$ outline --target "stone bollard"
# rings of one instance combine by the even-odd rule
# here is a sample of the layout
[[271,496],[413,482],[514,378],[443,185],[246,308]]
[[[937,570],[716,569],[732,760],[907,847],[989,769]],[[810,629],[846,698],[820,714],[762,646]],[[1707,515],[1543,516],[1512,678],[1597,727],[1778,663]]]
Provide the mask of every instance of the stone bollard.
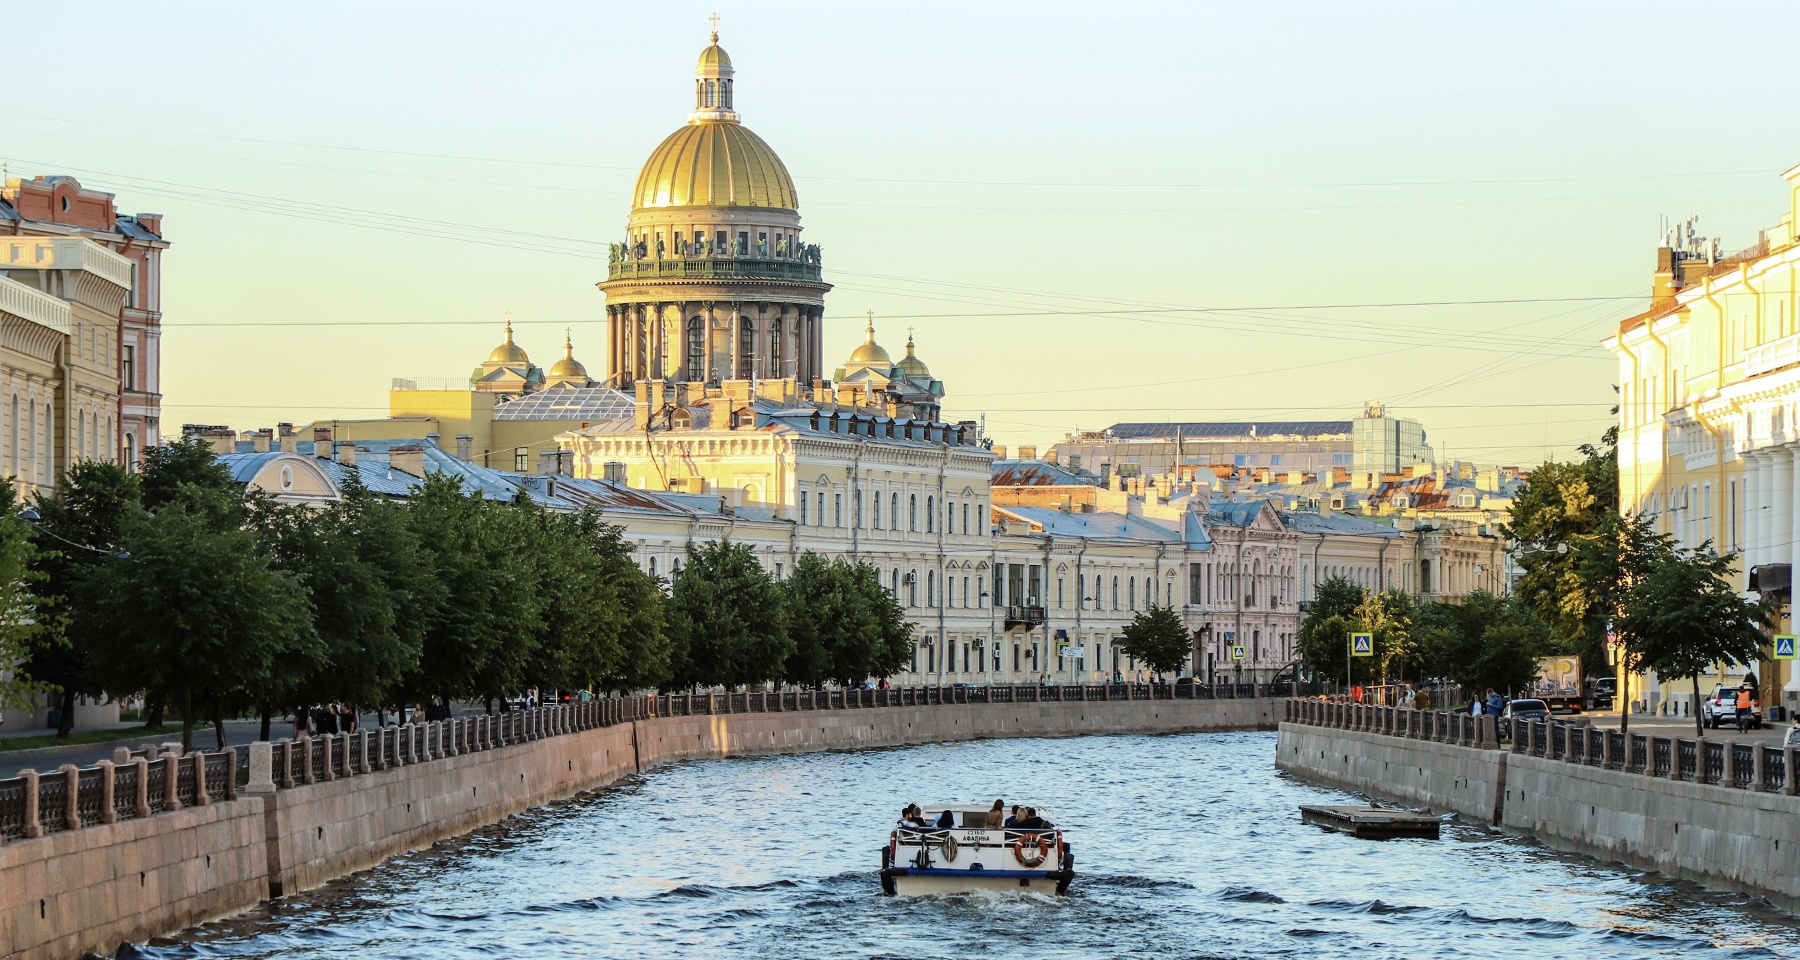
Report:
[[366,774],[371,773],[374,768],[371,762],[370,754],[371,738],[367,729],[360,729],[354,734],[358,739],[360,761],[354,773]]
[[195,806],[210,806],[211,799],[207,789],[206,755],[202,752],[196,750],[190,757],[194,771],[195,793]]
[[463,726],[463,721],[453,717],[446,722],[446,731],[448,735],[446,747],[444,753],[447,757],[459,755],[458,736]]
[[178,792],[180,768],[180,755],[175,752],[166,752],[157,760],[164,765],[165,773],[165,796],[164,811],[175,811],[181,809],[183,805],[180,800]]
[[116,747],[113,754],[112,761],[115,765],[124,765],[130,763],[132,758],[130,748],[125,746]]
[[22,818],[21,835],[25,838],[34,838],[42,836],[39,806],[39,773],[33,769],[24,769],[19,771],[18,778],[24,781],[24,809]]
[[277,789],[273,774],[273,768],[275,745],[267,741],[260,741],[250,744],[249,757],[249,782],[244,788],[244,793],[257,795],[273,793]]
[[65,793],[65,821],[67,829],[78,830],[84,826],[79,809],[79,782],[80,768],[73,764],[64,764],[57,769],[66,779]]
[[316,782],[312,759],[312,735],[308,733],[300,736],[295,742],[294,748],[298,751],[301,761],[301,784],[311,784]]
[[151,816],[148,789],[148,772],[150,761],[146,758],[136,758],[135,763],[137,768],[136,785],[136,795],[133,814],[135,818],[142,819]]
[[334,747],[339,737],[327,733],[321,738],[322,744],[322,780],[328,782],[334,781],[337,777],[334,761]]
[[101,809],[99,822],[103,824],[115,823],[118,819],[115,802],[116,764],[110,760],[100,760],[95,764],[101,773]]
[[1755,792],[1761,791],[1764,783],[1765,769],[1764,746],[1758,742],[1753,744],[1752,755],[1752,778],[1748,789]]

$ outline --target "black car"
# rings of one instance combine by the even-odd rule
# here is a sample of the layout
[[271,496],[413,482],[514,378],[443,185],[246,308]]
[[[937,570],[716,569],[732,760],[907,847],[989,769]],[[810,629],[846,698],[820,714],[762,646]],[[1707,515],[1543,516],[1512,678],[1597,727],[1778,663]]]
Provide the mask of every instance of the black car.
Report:
[[1538,721],[1547,721],[1551,715],[1547,705],[1544,701],[1535,699],[1517,699],[1507,703],[1502,715],[1503,719],[1511,720]]

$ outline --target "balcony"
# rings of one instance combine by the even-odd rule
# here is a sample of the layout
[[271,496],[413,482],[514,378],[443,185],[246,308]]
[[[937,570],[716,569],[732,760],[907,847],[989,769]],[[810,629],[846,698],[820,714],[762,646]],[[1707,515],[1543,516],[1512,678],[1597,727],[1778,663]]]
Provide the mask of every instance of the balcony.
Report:
[[1800,361],[1800,333],[1746,349],[1744,356],[1744,373],[1746,377],[1753,376],[1786,366]]
[[0,239],[0,269],[35,269],[82,270],[111,283],[123,290],[131,290],[133,262],[92,241],[76,237],[48,237],[10,236]]
[[608,280],[774,280],[823,282],[820,263],[789,259],[742,257],[684,257],[686,258],[617,260],[608,264]]
[[1021,628],[1029,630],[1045,623],[1047,619],[1045,608],[1040,605],[1007,605],[1004,622],[1006,630]]
[[0,277],[0,312],[37,324],[65,335],[69,334],[71,329],[71,310],[67,302],[11,279]]

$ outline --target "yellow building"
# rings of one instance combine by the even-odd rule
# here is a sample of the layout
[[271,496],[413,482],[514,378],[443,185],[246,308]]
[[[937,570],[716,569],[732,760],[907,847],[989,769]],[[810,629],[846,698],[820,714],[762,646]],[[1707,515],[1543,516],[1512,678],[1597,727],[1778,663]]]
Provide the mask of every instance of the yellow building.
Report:
[[[1622,323],[1617,334],[1604,342],[1619,358],[1621,509],[1654,520],[1655,528],[1689,549],[1710,543],[1716,550],[1741,552],[1740,587],[1788,601],[1791,573],[1800,550],[1800,483],[1796,482],[1796,460],[1800,455],[1800,247],[1795,232],[1800,216],[1800,166],[1786,171],[1787,199],[1785,214],[1749,248],[1724,256],[1719,241],[1696,235],[1693,220],[1669,233],[1658,251],[1651,309]],[[1800,708],[1800,676],[1789,662],[1719,665],[1700,681],[1704,696],[1715,683],[1737,684],[1748,671],[1759,675],[1764,703]],[[1632,680],[1631,695],[1657,710],[1686,715],[1694,709],[1691,683],[1665,684],[1652,675]],[[1783,632],[1792,632],[1792,619],[1784,620]]]

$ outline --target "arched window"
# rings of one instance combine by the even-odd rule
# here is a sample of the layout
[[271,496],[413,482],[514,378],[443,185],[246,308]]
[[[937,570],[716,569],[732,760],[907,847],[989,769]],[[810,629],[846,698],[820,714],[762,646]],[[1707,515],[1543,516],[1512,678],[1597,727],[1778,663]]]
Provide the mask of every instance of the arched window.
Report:
[[1131,609],[1136,609],[1137,603],[1136,587],[1137,582],[1135,577],[1130,577],[1128,584],[1128,604]]
[[1115,575],[1112,579],[1112,609],[1116,611],[1120,609],[1120,579]]
[[123,452],[125,460],[125,465],[128,472],[136,473],[135,454],[135,439],[131,434],[126,434],[123,439]]
[[918,528],[917,523],[917,499],[916,495],[909,495],[908,528],[909,532],[916,532]]
[[704,106],[710,108],[716,106],[716,81],[710,80],[705,81],[704,102]]
[[890,529],[897,532],[900,528],[900,518],[898,492],[891,495],[890,504]]
[[656,559],[653,555],[648,561],[647,572],[654,577],[657,572],[657,564]]
[[927,607],[936,607],[936,571],[928,571],[927,588]]
[[770,322],[769,335],[769,365],[766,372],[767,376],[778,379],[784,376],[783,363],[783,336],[782,321],[777,317]]
[[872,520],[871,529],[881,529],[881,509],[882,499],[878,492],[872,498]]
[[688,319],[686,336],[687,380],[691,382],[700,381],[704,378],[705,334],[705,321],[703,317],[696,316]]
[[756,355],[754,325],[750,318],[740,318],[739,343],[736,378],[745,380],[753,378],[752,367]]
[[933,497],[927,496],[925,516],[926,528],[925,532],[929,533],[934,532],[935,504]]

